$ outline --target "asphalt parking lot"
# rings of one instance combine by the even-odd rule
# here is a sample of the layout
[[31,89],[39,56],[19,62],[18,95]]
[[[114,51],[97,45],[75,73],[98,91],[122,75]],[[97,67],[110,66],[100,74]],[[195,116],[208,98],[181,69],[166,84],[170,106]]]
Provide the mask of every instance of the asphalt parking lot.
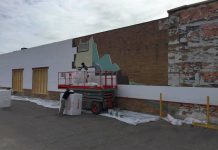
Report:
[[80,116],[71,116],[57,117],[57,109],[50,109],[39,106],[33,103],[20,101],[12,101],[12,107],[8,108],[0,109],[0,150],[77,150],[146,150],[216,150],[218,146],[218,131],[214,130],[188,126],[187,125],[181,126],[173,126],[164,121],[160,121],[142,124],[135,126],[131,125],[109,118],[88,114],[84,114]]

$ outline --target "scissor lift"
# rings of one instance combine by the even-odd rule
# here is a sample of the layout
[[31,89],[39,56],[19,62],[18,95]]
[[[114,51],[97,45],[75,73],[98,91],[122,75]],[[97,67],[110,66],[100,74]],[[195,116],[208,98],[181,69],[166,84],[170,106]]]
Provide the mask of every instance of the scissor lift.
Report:
[[91,110],[94,114],[98,114],[105,110],[114,106],[115,94],[117,87],[117,76],[116,72],[108,71],[97,71],[99,72],[91,71],[71,71],[69,72],[59,72],[58,75],[58,88],[61,89],[66,89],[68,88],[73,90],[77,93],[81,93],[83,96],[83,101],[82,105],[83,109]]

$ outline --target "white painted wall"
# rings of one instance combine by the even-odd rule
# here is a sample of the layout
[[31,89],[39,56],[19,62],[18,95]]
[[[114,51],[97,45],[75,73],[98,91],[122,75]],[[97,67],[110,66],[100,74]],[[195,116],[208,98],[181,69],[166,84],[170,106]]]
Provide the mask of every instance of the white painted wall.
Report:
[[23,76],[23,88],[26,89],[32,89],[32,68],[41,67],[49,67],[48,74],[48,90],[51,91],[58,91],[58,72],[64,71],[68,71],[72,70],[72,62],[74,59],[74,54],[76,53],[76,49],[72,47],[72,41],[71,39],[63,41],[49,44],[31,48],[25,50],[21,50],[9,53],[3,54],[0,55],[0,87],[11,87],[12,85],[12,69],[18,69],[22,68],[24,69]]
[[202,104],[206,104],[206,97],[210,95],[210,104],[213,105],[217,105],[218,107],[218,88],[206,88],[186,87],[180,87],[160,86],[153,86],[133,85],[118,85],[118,89],[117,96],[120,97],[135,98],[140,99],[159,100],[160,98],[160,93],[164,94],[163,95],[163,99],[166,101],[176,102],[187,103]]
[[[58,72],[65,71],[71,71],[72,63],[74,59],[74,54],[76,53],[76,49],[72,47],[72,39],[63,41],[31,48],[25,50],[21,50],[5,54],[0,54],[0,87],[12,87],[12,69],[17,69],[24,68],[23,81],[24,81],[23,85],[24,89],[32,89],[32,68],[41,67],[49,67],[48,74],[48,91],[59,91],[57,87],[58,85]],[[118,91],[117,96],[124,97],[142,99],[159,100],[160,93],[163,93],[163,99],[167,101],[171,101],[187,103],[206,104],[206,96],[210,96],[211,100],[211,104],[218,105],[218,88],[206,88],[184,87],[155,86],[131,85],[118,85]]]

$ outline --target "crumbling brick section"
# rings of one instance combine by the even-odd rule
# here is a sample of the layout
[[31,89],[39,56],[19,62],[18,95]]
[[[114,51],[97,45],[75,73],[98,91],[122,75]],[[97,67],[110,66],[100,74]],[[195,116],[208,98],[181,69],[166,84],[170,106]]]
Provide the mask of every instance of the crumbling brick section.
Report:
[[168,84],[178,86],[195,86],[218,87],[218,1],[210,1],[212,2],[205,3],[195,6],[177,10],[169,11],[169,17],[168,22],[169,28],[168,32],[169,38],[168,46],[169,50],[168,55]]
[[104,32],[91,35],[74,39],[74,45],[78,45],[79,41],[82,40],[83,42],[88,40],[92,35],[96,44],[101,58],[105,54],[110,54],[113,63],[117,63],[120,67],[122,72],[122,75],[128,77],[129,84],[135,84],[158,85],[167,85],[168,81],[168,75],[167,68],[168,64],[167,60],[168,46],[168,33],[164,23],[165,19],[153,21],[131,26]]

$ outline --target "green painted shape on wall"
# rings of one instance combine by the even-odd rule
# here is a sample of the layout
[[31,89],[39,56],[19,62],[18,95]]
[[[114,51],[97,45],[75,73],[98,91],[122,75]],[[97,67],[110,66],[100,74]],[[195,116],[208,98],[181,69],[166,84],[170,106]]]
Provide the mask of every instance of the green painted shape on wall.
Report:
[[119,71],[120,69],[118,65],[116,64],[112,64],[112,62],[109,54],[105,54],[100,60],[99,63],[101,67],[102,71]]
[[94,64],[94,63],[98,63],[99,61],[99,56],[96,43],[94,43],[92,44],[93,54],[93,66]]
[[102,58],[99,58],[99,56],[97,48],[97,44],[94,42],[92,43],[93,57],[93,65],[97,70],[106,71],[111,71],[115,72],[120,70],[120,68],[117,64],[113,64],[112,62],[109,54],[105,54]]

